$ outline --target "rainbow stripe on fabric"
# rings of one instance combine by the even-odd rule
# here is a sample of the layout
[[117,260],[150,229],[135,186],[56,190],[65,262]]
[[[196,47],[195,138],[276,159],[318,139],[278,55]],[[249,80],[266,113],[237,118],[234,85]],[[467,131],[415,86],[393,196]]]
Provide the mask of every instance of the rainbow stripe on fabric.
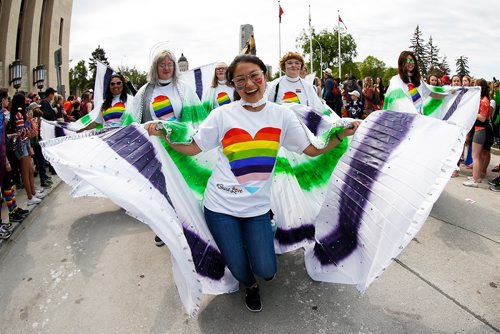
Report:
[[423,104],[422,98],[417,89],[412,83],[408,84],[408,91],[416,108],[419,112],[421,112],[421,108]]
[[286,91],[283,97],[283,102],[290,103],[300,103],[300,101],[296,93],[289,91],[287,93]]
[[121,101],[116,103],[107,109],[102,112],[102,114],[103,118],[106,123],[115,122],[119,121],[123,114],[125,110],[125,104]]
[[223,152],[228,158],[232,172],[240,184],[255,181],[265,181],[270,177],[273,171],[279,146],[280,140],[281,129],[277,128],[266,127],[259,130],[253,138],[247,131],[238,128],[234,128],[226,132],[222,140]]
[[155,97],[152,103],[152,106],[155,114],[157,118],[166,120],[170,119],[173,115],[173,108],[169,99],[167,96],[160,95]]
[[229,96],[226,92],[219,92],[217,96],[217,102],[219,106],[220,106],[231,103],[231,100]]

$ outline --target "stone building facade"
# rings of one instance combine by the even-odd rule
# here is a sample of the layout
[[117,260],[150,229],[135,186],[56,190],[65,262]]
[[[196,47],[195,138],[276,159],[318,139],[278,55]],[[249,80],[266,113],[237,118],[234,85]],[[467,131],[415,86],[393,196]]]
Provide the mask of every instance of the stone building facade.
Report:
[[11,83],[10,66],[18,59],[22,66],[22,75],[19,89],[27,92],[40,90],[34,82],[34,69],[43,64],[45,71],[45,78],[43,90],[50,86],[66,96],[69,91],[69,41],[73,0],[0,0],[0,87],[8,87],[11,93],[15,91]]

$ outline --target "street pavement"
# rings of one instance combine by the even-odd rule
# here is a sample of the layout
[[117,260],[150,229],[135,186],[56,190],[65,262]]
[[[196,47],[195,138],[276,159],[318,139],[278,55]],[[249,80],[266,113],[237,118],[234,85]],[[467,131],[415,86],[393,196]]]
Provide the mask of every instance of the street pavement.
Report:
[[[105,198],[70,198],[68,186],[58,181],[50,193],[16,229],[9,241],[0,242],[0,333],[500,333],[500,193],[491,192],[485,182],[478,189],[461,186],[472,171],[462,168],[461,176],[450,181],[420,232],[381,277],[373,283],[364,295],[359,295],[354,286],[315,282],[308,277],[304,267],[302,250],[278,256],[278,275],[273,282],[260,282],[263,305],[263,312],[249,313],[243,304],[244,292],[215,296],[205,296],[200,314],[194,318],[188,318],[184,312],[172,275],[169,251],[166,247],[158,248],[153,241],[154,235],[147,226],[126,215],[124,211]],[[500,161],[500,156],[493,155],[489,170]],[[18,203],[25,207],[26,199],[19,190]],[[489,178],[499,175],[488,172]]]

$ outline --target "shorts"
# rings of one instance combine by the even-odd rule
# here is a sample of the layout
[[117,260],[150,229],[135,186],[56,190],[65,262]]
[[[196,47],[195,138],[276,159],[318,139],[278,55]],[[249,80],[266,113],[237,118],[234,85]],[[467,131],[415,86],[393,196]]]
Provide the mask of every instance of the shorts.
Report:
[[25,140],[21,142],[21,146],[15,150],[15,154],[17,159],[20,160],[24,157],[29,156],[29,144],[28,140]]

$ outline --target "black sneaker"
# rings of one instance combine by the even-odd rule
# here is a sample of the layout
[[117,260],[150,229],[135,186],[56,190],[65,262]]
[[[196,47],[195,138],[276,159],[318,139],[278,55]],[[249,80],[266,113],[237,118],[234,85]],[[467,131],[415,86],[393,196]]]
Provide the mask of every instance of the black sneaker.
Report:
[[40,187],[46,188],[50,188],[52,187],[52,183],[50,183],[46,181],[44,183],[43,181],[40,185],[42,186]]
[[155,238],[155,242],[156,246],[160,247],[164,245],[164,243],[159,236],[156,235]]
[[262,306],[260,296],[259,289],[258,285],[254,285],[256,286],[250,288],[246,288],[245,304],[248,310],[252,312],[259,312],[262,310]]
[[494,186],[500,185],[500,176],[497,177],[489,180],[488,179],[488,184]]
[[4,239],[4,240],[9,238],[11,236],[11,232],[8,230],[3,228],[3,226],[0,226],[0,239]]
[[9,213],[9,221],[12,222],[17,222],[19,223],[23,221],[24,219],[24,217],[20,214],[15,211],[13,213]]
[[490,190],[496,192],[500,192],[500,185],[492,185],[491,187],[490,185]]
[[4,222],[0,223],[0,228],[7,229],[5,230],[10,230],[11,226],[12,228],[12,223],[8,222],[10,223],[2,223]]
[[23,216],[27,216],[28,215],[30,211],[28,210],[23,209],[19,207],[15,207],[17,208],[14,210],[17,214],[18,213]]

